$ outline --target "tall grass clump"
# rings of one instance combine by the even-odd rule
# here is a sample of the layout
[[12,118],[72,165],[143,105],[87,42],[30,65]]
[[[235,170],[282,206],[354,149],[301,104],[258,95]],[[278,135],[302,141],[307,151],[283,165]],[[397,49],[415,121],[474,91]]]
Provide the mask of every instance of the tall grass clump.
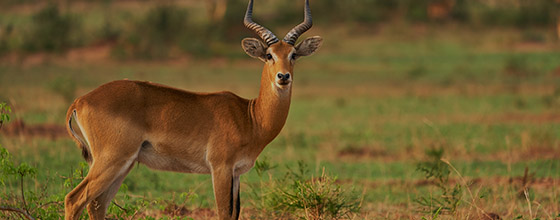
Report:
[[22,46],[25,51],[32,52],[42,51],[51,52],[62,52],[79,44],[79,37],[75,37],[80,34],[80,24],[77,16],[73,16],[69,14],[61,13],[57,5],[55,4],[48,4],[47,6],[32,16],[32,23],[30,28],[23,37],[23,44]]
[[511,77],[513,81],[518,82],[532,78],[536,77],[538,73],[531,65],[527,58],[523,56],[509,56],[505,61],[503,65],[503,72],[506,76]]
[[[505,76],[503,81],[509,90],[514,94],[520,94],[521,90],[523,84],[535,79],[539,77],[539,72],[533,68],[527,58],[523,56],[509,56],[504,62],[502,71],[504,76]],[[522,108],[526,107],[527,103],[522,96],[517,96],[514,105],[518,108]]]
[[[256,204],[256,207],[265,211],[266,215],[271,215],[281,219],[290,218],[308,219],[312,220],[325,219],[350,219],[360,211],[362,199],[360,195],[353,189],[347,189],[336,183],[336,178],[326,174],[324,168],[319,177],[310,177],[308,167],[300,160],[295,170],[288,166],[288,171],[283,178],[278,179],[260,183],[261,191],[252,190],[257,199],[263,201],[261,204]],[[269,163],[266,160],[256,163],[255,168],[260,176],[275,167]]]
[[449,178],[451,171],[449,167],[442,159],[444,152],[444,148],[430,149],[426,151],[426,160],[418,163],[416,170],[424,174],[426,180],[430,182],[437,187],[438,191],[434,194],[430,193],[429,195],[420,195],[418,198],[414,199],[421,211],[431,214],[432,218],[436,218],[441,214],[454,214],[462,200],[463,190],[462,186],[458,183],[453,186],[450,182]]

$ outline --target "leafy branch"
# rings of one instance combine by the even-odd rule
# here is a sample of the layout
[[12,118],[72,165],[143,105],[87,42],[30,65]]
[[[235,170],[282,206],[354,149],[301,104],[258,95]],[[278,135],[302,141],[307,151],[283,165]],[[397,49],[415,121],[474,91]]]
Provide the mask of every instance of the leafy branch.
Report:
[[5,102],[1,102],[0,105],[0,128],[2,127],[3,123],[8,122],[10,119],[9,113],[11,113],[11,108]]
[[[5,185],[4,181],[7,177],[17,175],[19,179],[21,198],[23,205],[23,209],[18,208],[4,205],[0,203],[0,210],[3,211],[14,212],[28,219],[34,219],[30,214],[28,205],[25,198],[24,185],[24,178],[27,176],[35,176],[37,170],[25,163],[21,163],[20,165],[16,166],[11,159],[11,156],[8,151],[4,148],[0,146],[0,177],[1,175],[0,184]],[[4,123],[10,121],[9,113],[11,113],[11,108],[3,101],[0,105],[0,129]]]

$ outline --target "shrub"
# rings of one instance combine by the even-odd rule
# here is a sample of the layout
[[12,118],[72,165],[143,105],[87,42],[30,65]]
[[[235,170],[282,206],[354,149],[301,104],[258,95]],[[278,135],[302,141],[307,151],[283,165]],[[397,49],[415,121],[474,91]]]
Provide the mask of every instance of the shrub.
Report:
[[[252,32],[243,26],[243,18],[247,5],[247,1],[241,0],[227,0],[227,9],[221,22],[210,24],[205,24],[199,27],[197,33],[194,37],[210,40],[207,45],[217,42],[223,42],[238,45],[239,43],[244,37],[251,36]],[[257,17],[254,13],[255,20],[273,31],[275,22],[265,20],[267,17],[262,17],[260,13],[257,12]],[[201,51],[191,51],[189,52],[199,52]]]
[[360,200],[353,195],[347,195],[345,190],[339,185],[335,183],[336,178],[327,176],[324,171],[319,178],[314,178],[308,181],[294,180],[290,187],[279,191],[279,196],[276,201],[278,201],[280,206],[296,212],[296,214],[307,219],[332,219],[351,218],[350,214],[359,212],[360,208]]
[[3,123],[8,122],[10,119],[9,113],[11,113],[11,108],[5,102],[1,102],[0,105],[0,128],[2,127]]
[[425,66],[421,64],[416,64],[410,69],[406,72],[407,78],[411,80],[416,80],[421,78],[425,76],[428,72]]
[[450,15],[453,20],[460,22],[466,23],[471,21],[472,13],[471,11],[472,7],[471,8],[468,2],[470,2],[467,0],[456,0],[455,2],[455,6],[453,7]]
[[[64,215],[59,211],[64,209],[63,204],[64,195],[60,194],[54,195],[47,194],[48,180],[46,184],[38,184],[36,179],[37,169],[24,162],[18,165],[14,162],[10,153],[0,145],[0,184],[5,189],[0,191],[0,218],[15,219],[33,219],[33,217],[37,217],[41,219],[62,219]],[[11,109],[4,103],[0,103],[0,121],[4,122],[9,120],[8,114]],[[35,190],[27,190],[24,183],[34,180],[36,184]]]
[[511,56],[505,60],[503,69],[503,73],[512,80],[516,83],[520,83],[523,80],[530,78],[537,77],[537,71],[532,68],[526,57],[522,56]]
[[444,152],[443,148],[431,149],[426,151],[427,160],[417,163],[417,171],[421,172],[425,175],[425,179],[432,182],[440,191],[435,196],[431,195],[424,195],[420,196],[414,200],[419,206],[422,211],[430,213],[434,219],[441,213],[454,213],[462,200],[463,190],[461,184],[457,183],[452,187],[450,186],[449,177],[451,171],[448,165],[442,159]]
[[31,28],[23,38],[24,38],[23,46],[25,50],[33,52],[37,51],[58,52],[62,52],[78,44],[77,40],[72,38],[79,28],[79,24],[76,20],[76,17],[66,14],[61,14],[56,4],[50,4],[32,16],[33,22]]
[[[289,167],[285,177],[277,180],[269,180],[269,182],[261,182],[259,186],[254,186],[251,188],[260,187],[262,191],[256,191],[253,188],[253,194],[265,202],[256,205],[257,208],[263,209],[268,216],[275,216],[282,219],[286,218],[295,217],[302,219],[350,219],[352,216],[360,211],[362,197],[353,189],[346,189],[336,183],[336,177],[328,176],[324,169],[319,177],[308,179],[309,169],[302,161],[299,161],[296,171]],[[269,164],[266,159],[262,162],[258,162],[255,167],[260,176],[265,172],[275,167]]]
[[547,26],[555,23],[556,15],[556,10],[554,6],[556,4],[554,0],[542,0],[538,1],[521,1],[521,5],[518,10],[515,22],[515,25],[521,28],[531,27],[536,26]]
[[[0,183],[6,190],[0,191],[0,218],[2,217],[10,219],[11,217],[20,218],[33,219],[33,216],[43,219],[61,219],[62,217],[60,210],[63,210],[62,205],[63,196],[59,195],[47,195],[46,190],[47,184],[37,186],[38,190],[27,190],[24,184],[31,179],[36,180],[37,169],[25,163],[16,164],[13,160],[11,154],[4,148],[0,146]],[[4,116],[5,113],[0,112],[0,116]]]
[[12,24],[9,24],[4,27],[0,26],[0,56],[1,56],[6,53],[11,49],[10,46],[9,40],[11,37],[13,30],[14,29]]
[[534,27],[536,26],[541,27],[550,25],[556,22],[556,9],[554,0],[526,1],[520,0],[518,6],[513,5],[512,3],[499,5],[491,7],[487,5],[478,6],[482,14],[482,21],[484,25],[493,26],[509,26],[521,28]]
[[427,9],[429,1],[427,0],[410,0],[406,1],[406,7],[405,14],[407,19],[412,22],[424,22],[428,20],[428,16]]
[[[378,23],[392,18],[398,11],[400,6],[399,1],[371,0],[349,0],[345,1],[329,0],[325,0],[321,1],[316,1],[311,3],[311,6],[314,13],[313,16],[318,22],[316,23],[327,23],[340,22],[349,23],[353,22],[364,23]],[[290,10],[297,12],[296,20],[292,20],[290,24],[294,24],[294,22],[301,22],[301,6]]]
[[145,59],[159,59],[171,57],[171,50],[178,44],[179,40],[184,37],[188,27],[187,22],[187,11],[182,8],[176,7],[172,5],[161,5],[148,11],[146,15],[139,21],[135,23],[132,29],[124,38],[117,47],[118,53],[121,58],[125,58],[129,57]]

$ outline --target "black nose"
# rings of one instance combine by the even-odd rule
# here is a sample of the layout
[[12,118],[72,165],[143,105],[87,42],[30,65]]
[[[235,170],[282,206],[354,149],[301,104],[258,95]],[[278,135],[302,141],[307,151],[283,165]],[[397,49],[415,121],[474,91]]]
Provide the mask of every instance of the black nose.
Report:
[[283,73],[278,73],[277,76],[278,79],[283,80],[288,80],[290,77],[290,73],[282,74]]

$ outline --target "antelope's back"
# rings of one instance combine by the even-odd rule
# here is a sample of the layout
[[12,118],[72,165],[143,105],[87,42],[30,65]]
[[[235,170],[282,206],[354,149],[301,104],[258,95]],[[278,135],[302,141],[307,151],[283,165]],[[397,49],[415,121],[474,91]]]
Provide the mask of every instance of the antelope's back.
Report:
[[104,120],[113,123],[119,123],[124,124],[147,133],[156,132],[163,132],[169,135],[175,134],[187,138],[191,136],[199,136],[209,130],[220,129],[230,127],[234,130],[245,130],[248,111],[247,110],[249,101],[229,92],[207,93],[195,93],[149,82],[126,80],[120,80],[105,84],[77,99],[71,107],[76,109],[80,118],[86,117],[90,121]]

